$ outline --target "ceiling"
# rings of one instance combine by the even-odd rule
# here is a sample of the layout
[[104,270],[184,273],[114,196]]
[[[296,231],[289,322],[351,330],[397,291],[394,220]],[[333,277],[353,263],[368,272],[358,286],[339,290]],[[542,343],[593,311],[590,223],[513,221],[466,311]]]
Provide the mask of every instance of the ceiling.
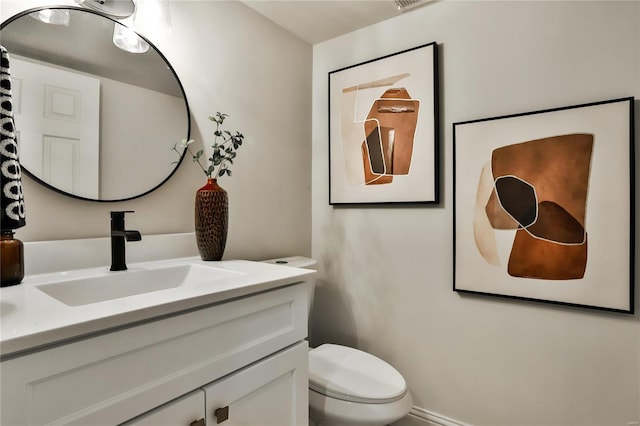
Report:
[[182,90],[172,70],[168,68],[165,60],[161,54],[154,49],[144,54],[137,55],[125,52],[115,47],[112,41],[115,21],[85,9],[70,7],[70,22],[68,26],[46,24],[25,14],[9,22],[5,22],[1,32],[2,43],[12,55],[17,55],[46,63],[53,64],[83,73],[100,76],[176,96],[182,97]]
[[[171,72],[166,72],[163,58],[159,55],[133,55],[136,61],[130,60],[132,56],[113,47],[111,40],[114,22],[85,10],[74,7],[73,25],[58,28],[44,24],[25,16],[7,25],[2,31],[3,44],[13,53],[121,81],[181,96],[175,85],[175,78]],[[392,18],[401,14],[394,0],[240,0],[246,5],[308,43],[313,45]],[[152,72],[142,72],[146,62],[151,61]],[[402,0],[416,2],[427,2],[431,0]],[[75,35],[77,30],[82,36]],[[97,66],[93,61],[101,62]]]
[[393,0],[246,0],[242,0],[245,4],[308,43],[313,45],[379,22],[383,21],[401,14]]

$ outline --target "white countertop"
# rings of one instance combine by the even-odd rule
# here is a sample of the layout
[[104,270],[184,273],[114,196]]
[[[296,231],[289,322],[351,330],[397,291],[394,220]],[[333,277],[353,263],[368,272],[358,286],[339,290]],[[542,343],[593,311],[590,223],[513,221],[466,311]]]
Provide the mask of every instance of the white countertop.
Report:
[[130,271],[113,272],[108,274],[126,274],[131,271],[183,264],[194,264],[233,272],[210,283],[201,282],[162,290],[77,306],[68,306],[37,287],[64,278],[80,278],[108,273],[108,267],[95,268],[29,275],[18,285],[0,289],[0,356],[4,357],[26,351],[150,319],[155,317],[172,314],[303,281],[312,279],[315,271],[259,262],[232,260],[216,262],[204,262],[198,257],[184,258],[127,264]]

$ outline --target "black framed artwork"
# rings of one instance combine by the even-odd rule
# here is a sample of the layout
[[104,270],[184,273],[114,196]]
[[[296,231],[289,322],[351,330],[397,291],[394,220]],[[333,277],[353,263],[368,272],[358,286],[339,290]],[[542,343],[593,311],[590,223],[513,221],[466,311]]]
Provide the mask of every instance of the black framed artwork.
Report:
[[354,204],[438,203],[438,98],[437,43],[430,43],[330,72],[329,76],[329,203],[333,205]]
[[454,291],[498,296],[584,307],[627,313],[634,313],[634,240],[635,236],[634,139],[634,99],[630,97],[532,112],[454,123]]

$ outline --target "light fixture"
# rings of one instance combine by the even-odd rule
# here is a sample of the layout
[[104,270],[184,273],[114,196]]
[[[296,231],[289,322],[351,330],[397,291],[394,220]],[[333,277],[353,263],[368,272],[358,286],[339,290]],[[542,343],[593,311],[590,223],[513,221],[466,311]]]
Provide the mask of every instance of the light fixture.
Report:
[[63,9],[45,9],[30,13],[29,16],[40,21],[48,24],[68,26],[70,21],[69,10]]
[[132,53],[146,53],[150,48],[149,44],[132,29],[119,23],[114,23],[113,41],[114,45],[123,50]]
[[109,16],[117,18],[126,18],[132,15],[135,11],[136,7],[133,0],[75,0],[75,2],[81,6],[101,12]]
[[168,0],[136,0],[136,10],[133,21],[133,27],[139,32],[147,36],[154,35],[158,35],[165,36],[170,34],[171,30],[171,20]]

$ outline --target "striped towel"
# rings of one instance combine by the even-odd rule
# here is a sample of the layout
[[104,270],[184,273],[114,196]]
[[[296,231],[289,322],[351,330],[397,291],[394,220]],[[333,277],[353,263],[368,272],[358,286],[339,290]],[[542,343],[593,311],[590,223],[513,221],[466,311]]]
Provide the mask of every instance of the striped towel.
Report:
[[25,225],[25,212],[18,151],[13,113],[11,86],[8,51],[0,45],[1,54],[0,73],[0,125],[0,189],[1,207],[0,214],[1,218],[0,225],[2,230],[16,229]]

